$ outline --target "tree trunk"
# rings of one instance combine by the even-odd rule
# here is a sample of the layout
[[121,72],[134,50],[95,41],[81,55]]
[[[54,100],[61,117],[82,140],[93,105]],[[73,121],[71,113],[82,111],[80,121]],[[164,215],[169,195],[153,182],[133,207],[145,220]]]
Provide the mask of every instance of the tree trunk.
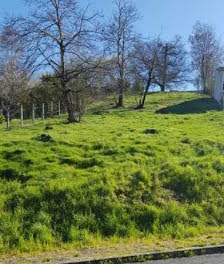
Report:
[[147,86],[146,86],[142,100],[140,100],[140,103],[138,107],[136,108],[140,109],[143,109],[145,104],[147,93],[148,95],[149,88],[151,84],[151,80],[148,80]]
[[73,123],[76,122],[75,113],[75,108],[73,100],[72,96],[73,98],[73,96],[71,92],[68,92],[66,98],[66,104],[68,115],[68,121],[69,123]]
[[148,88],[146,88],[146,89],[143,96],[141,103],[139,106],[140,109],[143,109],[145,104],[146,97],[148,92]]
[[160,88],[161,88],[161,92],[165,92],[165,85],[161,85]]
[[84,104],[83,99],[80,93],[76,93],[71,91],[68,91],[66,95],[66,103],[68,115],[68,121],[69,123],[80,122],[82,117],[84,113]]
[[124,81],[121,79],[119,82],[119,95],[118,100],[117,107],[123,107],[123,100],[124,94],[123,96],[124,90]]
[[120,92],[118,99],[117,107],[123,107],[123,93]]

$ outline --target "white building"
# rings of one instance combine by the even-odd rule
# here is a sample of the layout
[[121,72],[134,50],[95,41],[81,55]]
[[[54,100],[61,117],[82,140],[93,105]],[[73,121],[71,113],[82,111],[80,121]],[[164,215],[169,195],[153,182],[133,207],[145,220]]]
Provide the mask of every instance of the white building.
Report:
[[218,103],[224,107],[224,67],[221,67],[217,69],[216,74],[216,78],[214,90],[214,98]]

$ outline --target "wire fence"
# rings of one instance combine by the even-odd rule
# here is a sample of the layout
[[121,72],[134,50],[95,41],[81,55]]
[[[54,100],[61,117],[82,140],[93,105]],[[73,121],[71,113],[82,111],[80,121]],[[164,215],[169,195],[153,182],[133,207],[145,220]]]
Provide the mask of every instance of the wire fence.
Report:
[[52,102],[37,104],[22,105],[15,107],[15,109],[10,113],[5,113],[4,115],[6,119],[6,124],[7,128],[10,128],[11,121],[14,119],[20,120],[19,124],[22,128],[25,125],[31,125],[37,120],[45,120],[49,118],[59,117],[63,114],[67,113],[67,111],[65,105],[60,101],[56,102]]

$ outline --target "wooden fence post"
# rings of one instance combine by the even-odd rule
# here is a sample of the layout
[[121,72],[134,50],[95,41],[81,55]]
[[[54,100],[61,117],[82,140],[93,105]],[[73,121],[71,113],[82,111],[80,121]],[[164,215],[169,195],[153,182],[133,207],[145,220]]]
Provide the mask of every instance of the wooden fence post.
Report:
[[7,129],[11,128],[10,127],[10,115],[8,110],[7,112]]
[[24,120],[23,109],[23,105],[21,104],[20,116],[21,126],[22,128],[24,124]]
[[46,119],[45,118],[45,104],[43,102],[42,107],[42,120]]
[[60,118],[61,115],[61,102],[59,100],[58,107],[58,114]]
[[35,122],[35,106],[33,102],[32,107],[32,122]]

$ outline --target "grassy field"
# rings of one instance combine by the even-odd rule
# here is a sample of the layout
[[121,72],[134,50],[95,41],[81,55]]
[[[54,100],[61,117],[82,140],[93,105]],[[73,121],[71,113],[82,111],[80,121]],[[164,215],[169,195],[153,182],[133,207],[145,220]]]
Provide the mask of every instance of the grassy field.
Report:
[[[149,94],[145,110],[136,111],[130,107],[135,105],[134,97],[127,97],[124,109],[113,109],[111,100],[96,105],[89,110],[80,124],[65,124],[66,118],[52,119],[19,128],[18,121],[13,121],[12,130],[6,131],[5,124],[0,126],[0,250],[3,254],[12,251],[28,252],[36,250],[50,249],[68,245],[76,247],[81,247],[96,244],[105,240],[143,238],[153,235],[163,238],[181,239],[198,236],[209,228],[216,230],[224,227],[224,112],[220,111],[214,101],[202,95],[190,93]],[[54,129],[45,130],[46,124],[50,124]]]

